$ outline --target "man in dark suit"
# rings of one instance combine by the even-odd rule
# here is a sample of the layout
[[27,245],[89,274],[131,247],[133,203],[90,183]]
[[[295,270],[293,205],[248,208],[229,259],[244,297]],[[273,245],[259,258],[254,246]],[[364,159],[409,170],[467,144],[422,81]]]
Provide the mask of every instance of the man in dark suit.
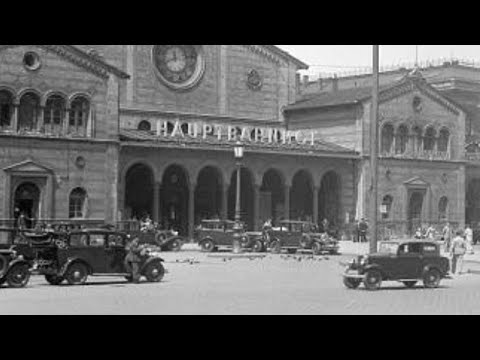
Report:
[[358,225],[358,239],[360,243],[368,242],[367,241],[368,224],[364,218],[362,218]]
[[135,237],[128,245],[127,243],[126,249],[128,252],[125,260],[130,268],[133,283],[139,283],[141,278],[140,271],[141,253],[143,248],[140,244],[139,237]]

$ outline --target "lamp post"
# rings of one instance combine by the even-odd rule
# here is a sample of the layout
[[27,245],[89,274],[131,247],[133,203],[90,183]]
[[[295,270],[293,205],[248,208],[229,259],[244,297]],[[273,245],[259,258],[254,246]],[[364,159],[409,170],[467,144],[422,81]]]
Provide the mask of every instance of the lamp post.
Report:
[[236,194],[235,220],[235,228],[238,229],[240,228],[241,216],[241,174],[242,162],[244,155],[244,147],[241,142],[237,142],[234,148],[234,152],[236,161],[237,171]]
[[370,203],[371,211],[371,228],[370,253],[376,253],[378,244],[378,165],[379,139],[378,135],[379,129],[378,121],[379,105],[379,45],[373,45],[373,79],[372,96],[371,121],[371,190],[370,197],[371,205]]

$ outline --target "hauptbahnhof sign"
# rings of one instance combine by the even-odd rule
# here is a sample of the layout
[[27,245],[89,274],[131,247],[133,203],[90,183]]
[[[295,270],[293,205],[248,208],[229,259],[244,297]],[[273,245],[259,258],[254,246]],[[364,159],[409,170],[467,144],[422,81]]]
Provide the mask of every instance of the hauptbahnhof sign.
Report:
[[293,131],[284,129],[276,128],[245,126],[237,126],[221,124],[216,124],[200,122],[189,122],[177,121],[174,123],[167,121],[158,121],[156,134],[161,138],[178,138],[207,139],[215,137],[220,141],[237,142],[239,141],[266,144],[290,144],[294,143],[302,145],[309,145],[314,146],[316,138],[316,131],[312,130],[303,130]]

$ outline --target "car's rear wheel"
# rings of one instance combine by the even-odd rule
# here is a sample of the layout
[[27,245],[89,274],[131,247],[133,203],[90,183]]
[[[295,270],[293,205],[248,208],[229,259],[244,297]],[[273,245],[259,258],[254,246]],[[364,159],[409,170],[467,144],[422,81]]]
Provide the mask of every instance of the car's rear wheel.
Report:
[[71,265],[70,265],[65,275],[65,277],[69,285],[82,285],[86,283],[88,276],[88,269],[86,265],[81,263],[75,263]]
[[425,288],[432,289],[434,288],[438,288],[439,285],[441,280],[441,275],[439,271],[435,269],[429,269],[431,270],[426,271],[423,277],[423,281]]
[[382,277],[381,273],[377,270],[371,270],[367,271],[364,277],[364,282],[363,280],[366,289],[370,291],[374,291],[379,289],[381,287],[382,281]]
[[45,280],[50,284],[56,286],[60,285],[65,279],[63,277],[56,275],[45,275]]
[[17,264],[12,267],[8,272],[6,277],[6,281],[9,287],[14,288],[21,288],[25,287],[28,283],[30,278],[30,273],[28,264]]
[[147,265],[145,269],[144,274],[148,282],[160,282],[163,278],[165,274],[165,270],[164,267],[160,261],[156,261]]
[[252,250],[254,251],[252,252],[258,253],[263,252],[264,248],[262,241],[258,240],[254,243]]
[[360,285],[362,281],[360,280],[362,279],[355,279],[344,277],[344,279],[343,281],[345,286],[349,289],[357,289]]
[[322,249],[321,244],[320,244],[316,242],[315,241],[312,245],[312,251],[313,255],[321,255]]
[[174,239],[170,246],[170,250],[174,252],[179,252],[181,250],[182,244],[181,240],[179,239]]
[[280,254],[281,252],[281,244],[279,240],[275,239],[270,244],[270,252],[274,254]]
[[201,248],[203,252],[205,252],[209,253],[214,251],[215,247],[215,245],[213,241],[209,239],[206,239],[201,242]]
[[410,288],[414,288],[417,283],[417,281],[406,281],[402,283],[406,286],[406,287],[412,289]]

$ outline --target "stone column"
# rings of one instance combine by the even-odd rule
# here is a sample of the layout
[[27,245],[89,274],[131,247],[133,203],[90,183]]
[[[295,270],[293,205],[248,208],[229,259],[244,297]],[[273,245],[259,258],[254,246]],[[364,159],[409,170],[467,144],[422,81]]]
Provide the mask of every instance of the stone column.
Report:
[[253,188],[254,194],[254,200],[253,198],[254,204],[253,214],[254,216],[254,229],[252,230],[256,231],[260,229],[261,228],[260,209],[260,185],[255,184]]
[[157,182],[155,182],[153,188],[154,186],[153,193],[153,221],[158,223],[160,222],[159,209],[160,191],[160,187],[161,185]]
[[14,108],[13,117],[11,125],[13,132],[18,132],[18,126],[19,108],[19,104],[14,104]]
[[313,222],[318,224],[318,223],[323,220],[319,220],[319,205],[318,201],[319,193],[320,188],[316,186],[314,187],[313,196]]
[[284,196],[285,202],[284,207],[285,215],[284,213],[285,220],[290,220],[290,198],[291,186],[289,185],[285,185],[284,190]]
[[[39,108],[39,112],[37,115],[36,131],[37,130],[39,133],[44,123],[44,118],[46,106],[40,106]],[[45,129],[44,133],[52,133],[51,128],[52,130],[53,124],[53,117],[51,117],[50,127],[51,127],[50,131],[49,132]]]
[[224,184],[222,190],[222,204],[221,213],[220,215],[222,220],[226,220],[228,217],[228,197],[230,184]]
[[193,241],[194,234],[195,218],[195,212],[194,214],[195,206],[195,194],[196,184],[192,183],[189,189],[188,213],[188,237],[190,241]]
[[68,134],[69,124],[69,120],[70,108],[66,108],[65,111],[64,117],[63,118],[62,135],[65,136]]

